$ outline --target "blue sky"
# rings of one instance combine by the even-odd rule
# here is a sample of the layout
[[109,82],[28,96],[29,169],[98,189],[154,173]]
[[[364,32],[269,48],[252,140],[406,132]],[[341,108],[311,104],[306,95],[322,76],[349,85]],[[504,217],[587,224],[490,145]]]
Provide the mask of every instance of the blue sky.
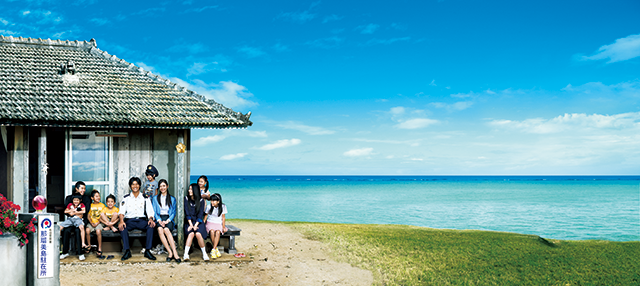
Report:
[[355,174],[640,174],[640,2],[634,1],[297,1],[0,1],[0,35],[75,40],[96,39],[99,48],[180,84],[243,113],[251,111],[254,125],[246,130],[192,130],[191,174]]

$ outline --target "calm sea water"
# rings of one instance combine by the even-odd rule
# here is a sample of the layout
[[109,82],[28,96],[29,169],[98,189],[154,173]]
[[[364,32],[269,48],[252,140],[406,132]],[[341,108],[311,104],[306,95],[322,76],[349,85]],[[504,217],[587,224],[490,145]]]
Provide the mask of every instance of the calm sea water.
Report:
[[[212,190],[220,193],[229,211],[228,217],[288,221],[300,221],[369,224],[401,224],[448,229],[471,229],[512,232],[538,235],[549,238],[573,240],[599,239],[619,241],[640,240],[640,176],[208,176]],[[190,181],[195,182],[198,176],[193,176]]]

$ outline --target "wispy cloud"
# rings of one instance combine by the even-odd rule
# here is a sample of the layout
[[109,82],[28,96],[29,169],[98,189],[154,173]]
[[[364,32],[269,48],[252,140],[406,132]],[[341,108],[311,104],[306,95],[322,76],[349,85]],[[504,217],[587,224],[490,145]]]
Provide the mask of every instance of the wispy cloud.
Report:
[[187,9],[184,13],[189,13],[193,12],[198,13],[202,12],[206,10],[213,9],[217,9],[220,7],[217,5],[210,5],[212,6],[207,6],[196,8]]
[[266,55],[266,51],[265,53],[260,47],[254,47],[246,46],[246,45],[239,48],[238,47],[238,52],[243,54],[248,58],[253,58],[262,56]]
[[230,154],[221,156],[219,160],[232,160],[245,157],[249,153],[238,153],[236,154]]
[[22,12],[22,16],[31,18],[32,17],[39,19],[38,24],[58,24],[62,22],[63,22],[63,17],[51,11],[45,10],[27,10]]
[[350,140],[359,142],[376,143],[390,144],[401,145],[408,145],[414,147],[420,146],[420,143],[421,139],[413,140],[385,140],[371,139],[359,138],[355,138]]
[[301,123],[290,121],[282,123],[277,123],[276,126],[287,129],[290,129],[300,131],[306,133],[310,135],[323,135],[334,134],[335,132],[336,131],[326,129],[322,127],[313,126],[305,125]]
[[167,10],[163,7],[156,7],[154,8],[150,8],[146,9],[136,12],[132,13],[131,16],[154,16]]
[[109,23],[111,22],[107,19],[103,18],[93,18],[89,21],[94,23],[99,26],[101,26]]
[[433,79],[429,84],[429,86],[437,86],[436,82],[435,84],[435,79]]
[[379,44],[384,45],[388,45],[392,44],[396,42],[408,41],[412,38],[410,37],[404,37],[400,38],[380,39],[375,39],[375,38],[370,40],[365,43],[366,46],[379,45]]
[[349,157],[358,157],[371,155],[374,149],[372,148],[361,148],[359,149],[354,149],[344,152],[343,155]]
[[10,22],[2,18],[0,18],[0,23],[6,26],[6,25],[10,24],[8,23]]
[[246,99],[253,96],[253,94],[249,92],[247,88],[232,81],[221,81],[218,83],[207,83],[201,80],[194,80],[190,83],[178,78],[172,77],[171,80],[185,87],[226,106],[231,108],[242,107],[248,107],[257,105],[257,103]]
[[397,30],[404,31],[408,29],[408,26],[406,24],[396,23],[392,23],[390,26],[390,28]]
[[557,133],[571,131],[577,132],[584,131],[588,131],[596,129],[611,129],[615,130],[628,129],[632,129],[636,130],[640,128],[640,112],[632,112],[613,115],[609,115],[595,114],[589,115],[582,113],[565,114],[550,119],[536,118],[519,121],[505,120],[492,120],[489,124],[494,127],[512,129],[527,133],[544,134]]
[[295,139],[287,139],[279,140],[273,143],[267,144],[257,148],[257,149],[264,150],[271,150],[281,148],[289,147],[293,146],[298,145],[301,143],[301,139],[297,139],[293,138]]
[[290,51],[290,48],[287,46],[280,43],[275,43],[271,48],[277,52],[285,52]]
[[449,111],[459,111],[464,110],[469,108],[473,105],[473,101],[459,101],[461,102],[457,102],[450,104],[445,103],[441,102],[434,102],[430,103],[430,105],[437,108],[441,108],[446,109]]
[[608,45],[604,45],[600,47],[594,55],[590,56],[584,56],[580,59],[585,60],[604,60],[608,59],[607,63],[612,63],[632,59],[640,56],[640,34],[635,35],[631,35],[623,38],[616,39],[614,43]]
[[199,138],[193,141],[193,145],[199,147],[201,147],[224,140],[226,137],[227,136],[219,135],[214,135],[212,136],[208,136]]
[[336,21],[340,20],[344,18],[343,16],[339,16],[334,14],[328,16],[325,16],[323,19],[322,23],[325,24],[329,22]]
[[431,125],[439,123],[439,121],[437,120],[426,118],[413,118],[415,119],[411,119],[403,121],[396,125],[395,126],[396,128],[403,129],[419,129],[427,127]]
[[[212,58],[210,58],[208,62],[196,62],[192,63],[190,67],[187,70],[187,77],[193,75],[197,75],[206,73],[211,72],[221,72],[223,73],[228,71],[228,66],[232,65],[232,60],[222,55],[217,55]],[[206,58],[201,58],[204,60]]]
[[356,31],[360,31],[361,34],[372,34],[381,26],[373,23],[369,23],[371,24],[357,26],[354,30]]
[[329,49],[338,47],[344,40],[344,38],[337,37],[333,36],[335,37],[331,37],[318,39],[312,41],[308,41],[304,44],[314,47],[319,48]]

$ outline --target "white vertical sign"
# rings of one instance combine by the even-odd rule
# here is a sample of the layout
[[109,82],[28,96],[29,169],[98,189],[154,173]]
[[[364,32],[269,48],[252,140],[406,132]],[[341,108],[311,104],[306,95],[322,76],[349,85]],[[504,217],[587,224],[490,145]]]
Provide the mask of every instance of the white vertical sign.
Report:
[[38,269],[37,267],[38,278],[48,278],[53,277],[54,272],[53,265],[54,254],[56,253],[56,249],[54,249],[53,236],[54,227],[53,226],[53,216],[49,215],[38,215],[37,240],[37,244],[38,250],[37,261]]

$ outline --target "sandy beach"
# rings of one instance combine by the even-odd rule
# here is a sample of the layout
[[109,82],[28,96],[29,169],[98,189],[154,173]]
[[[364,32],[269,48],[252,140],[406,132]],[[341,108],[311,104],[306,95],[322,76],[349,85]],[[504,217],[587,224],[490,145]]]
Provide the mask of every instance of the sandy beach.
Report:
[[[107,285],[115,283],[121,285],[306,285],[371,285],[373,281],[372,272],[353,267],[346,263],[337,262],[330,248],[320,242],[307,239],[299,232],[285,225],[260,222],[229,222],[242,229],[242,234],[236,238],[236,248],[248,257],[241,260],[225,253],[222,257],[210,262],[203,261],[199,250],[191,253],[191,261],[185,263],[165,262],[166,255],[158,255],[155,263],[143,258],[139,252],[123,264],[119,259],[120,255],[115,252],[115,259],[108,261],[95,259],[95,254],[90,254],[85,261],[81,262],[74,256],[61,261],[60,274],[61,285]],[[82,276],[88,279],[77,279]]]

